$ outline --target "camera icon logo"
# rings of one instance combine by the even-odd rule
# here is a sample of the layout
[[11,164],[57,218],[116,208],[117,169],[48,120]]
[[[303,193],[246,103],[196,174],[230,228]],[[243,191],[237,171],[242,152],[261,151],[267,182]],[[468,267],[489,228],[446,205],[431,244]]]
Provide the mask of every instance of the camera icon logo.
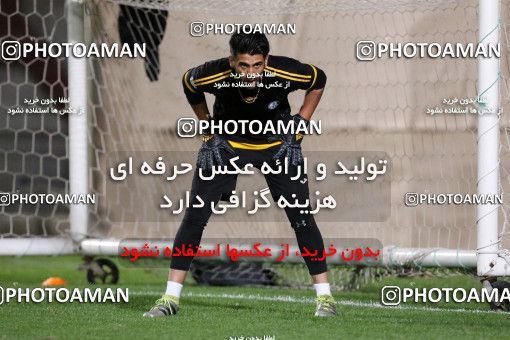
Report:
[[356,46],[356,56],[358,60],[363,61],[371,61],[375,59],[376,55],[376,46],[375,42],[363,40],[364,41],[358,41],[357,45]]
[[1,49],[2,59],[10,61],[17,60],[21,58],[21,46],[20,42],[16,41],[4,41],[3,43],[2,41]]
[[11,202],[10,195],[10,193],[0,193],[0,206],[9,206]]
[[177,132],[179,137],[184,138],[191,138],[196,136],[197,134],[197,124],[195,119],[193,118],[180,118],[178,121]]
[[198,22],[198,21],[196,22],[192,22],[190,25],[190,34],[195,37],[200,37],[204,35],[205,33],[205,26],[203,22]]
[[397,286],[384,286],[381,291],[381,303],[386,306],[396,306],[400,304],[401,302],[401,288]]
[[405,205],[409,207],[413,207],[417,206],[419,202],[418,197],[418,193],[406,193],[405,196]]

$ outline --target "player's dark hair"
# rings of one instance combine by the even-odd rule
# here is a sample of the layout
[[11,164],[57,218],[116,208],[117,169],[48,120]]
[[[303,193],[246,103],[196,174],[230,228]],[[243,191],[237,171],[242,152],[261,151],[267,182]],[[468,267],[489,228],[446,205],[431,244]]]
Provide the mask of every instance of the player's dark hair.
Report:
[[253,33],[249,34],[243,33],[234,33],[231,37],[229,42],[231,55],[243,54],[247,54],[254,55],[261,54],[265,57],[268,55],[270,47],[269,46],[269,42],[267,38],[264,34],[260,33]]

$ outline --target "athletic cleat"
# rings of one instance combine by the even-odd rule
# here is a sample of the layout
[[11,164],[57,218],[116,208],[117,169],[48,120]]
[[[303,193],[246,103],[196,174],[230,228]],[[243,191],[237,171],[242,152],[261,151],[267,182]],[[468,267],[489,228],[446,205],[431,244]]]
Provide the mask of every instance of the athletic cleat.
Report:
[[325,317],[336,316],[336,303],[334,299],[331,295],[321,295],[316,298],[317,308],[315,314],[315,316],[321,317]]
[[168,316],[177,314],[179,307],[179,299],[173,296],[164,294],[161,298],[156,301],[154,306],[147,312],[143,314],[144,317],[148,317],[150,318]]

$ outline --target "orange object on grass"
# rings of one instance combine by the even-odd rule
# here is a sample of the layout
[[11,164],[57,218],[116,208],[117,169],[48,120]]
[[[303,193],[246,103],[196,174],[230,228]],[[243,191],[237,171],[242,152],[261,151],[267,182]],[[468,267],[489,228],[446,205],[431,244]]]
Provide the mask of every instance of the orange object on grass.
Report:
[[46,287],[62,286],[67,284],[67,282],[63,279],[59,277],[49,277],[41,284]]

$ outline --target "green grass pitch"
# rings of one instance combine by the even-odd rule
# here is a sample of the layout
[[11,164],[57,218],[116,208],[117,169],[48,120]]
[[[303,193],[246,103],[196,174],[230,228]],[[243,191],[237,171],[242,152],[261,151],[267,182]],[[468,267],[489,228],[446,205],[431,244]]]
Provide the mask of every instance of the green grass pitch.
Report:
[[[487,304],[474,303],[458,304],[452,303],[404,305],[398,308],[380,306],[380,288],[385,285],[398,285],[402,287],[481,287],[476,278],[465,276],[442,278],[389,278],[367,286],[359,291],[333,293],[338,302],[339,317],[320,320],[314,316],[314,292],[310,290],[240,287],[208,287],[194,285],[191,281],[184,287],[180,313],[172,318],[146,319],[141,316],[164,291],[167,269],[136,269],[119,266],[121,278],[118,287],[129,288],[129,302],[120,304],[41,303],[37,304],[18,303],[14,302],[0,305],[0,339],[208,339],[251,338],[272,336],[276,339],[343,339],[367,337],[374,339],[389,338],[435,339],[447,337],[451,339],[510,338],[510,314],[490,312]],[[49,276],[60,276],[68,281],[68,288],[87,287],[84,273],[76,270],[82,259],[76,256],[58,257],[0,257],[0,287],[36,287]]]

